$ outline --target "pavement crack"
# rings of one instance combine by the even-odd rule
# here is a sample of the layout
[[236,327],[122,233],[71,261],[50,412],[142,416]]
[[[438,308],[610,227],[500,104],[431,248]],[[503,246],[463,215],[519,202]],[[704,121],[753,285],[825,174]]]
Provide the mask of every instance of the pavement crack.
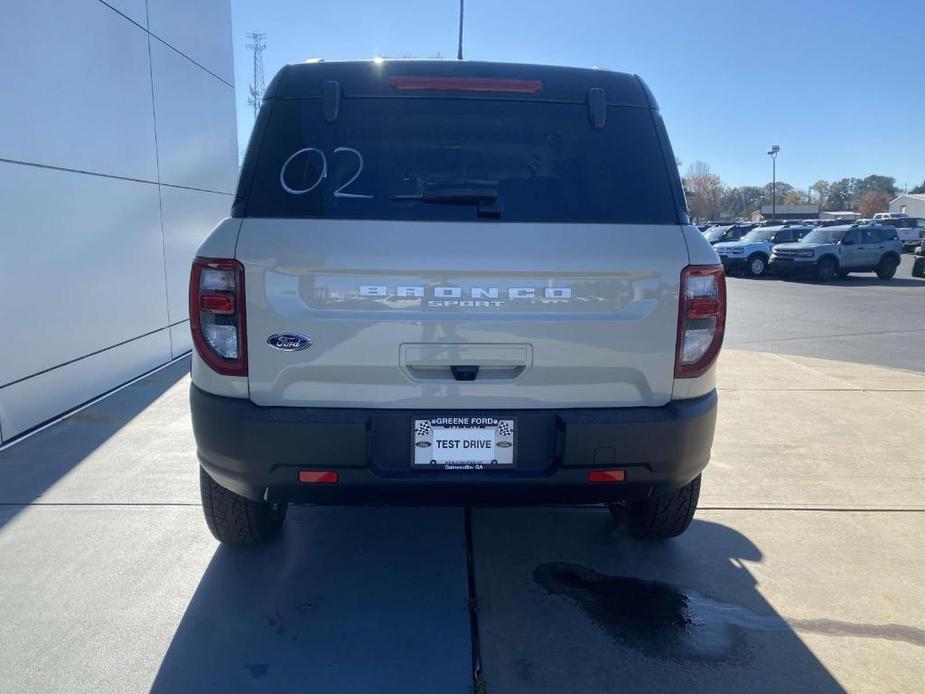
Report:
[[476,590],[473,538],[471,516],[471,507],[466,506],[464,510],[464,529],[467,572],[468,601],[472,658],[473,683],[474,691],[484,694],[485,686],[481,665],[480,644],[478,626],[478,600]]

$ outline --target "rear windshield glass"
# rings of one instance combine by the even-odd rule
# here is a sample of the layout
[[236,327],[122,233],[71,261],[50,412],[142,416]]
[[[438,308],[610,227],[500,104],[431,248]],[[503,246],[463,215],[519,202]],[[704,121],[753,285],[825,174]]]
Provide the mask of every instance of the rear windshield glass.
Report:
[[679,216],[652,112],[638,107],[608,107],[605,128],[591,128],[586,105],[458,98],[344,98],[334,124],[323,121],[321,99],[283,99],[274,101],[243,212],[249,217],[322,218],[407,220],[475,220],[577,222],[677,223]]

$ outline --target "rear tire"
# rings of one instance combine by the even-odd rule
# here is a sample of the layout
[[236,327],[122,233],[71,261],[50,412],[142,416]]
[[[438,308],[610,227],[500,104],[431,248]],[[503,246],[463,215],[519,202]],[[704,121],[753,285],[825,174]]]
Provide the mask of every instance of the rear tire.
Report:
[[877,266],[876,273],[879,279],[884,280],[888,280],[893,278],[898,267],[898,262],[893,256],[883,256]]
[[816,272],[816,279],[820,282],[827,282],[832,280],[836,275],[838,268],[834,259],[830,258],[824,258],[817,263]]
[[[689,527],[696,511],[701,484],[701,476],[699,476],[683,487],[671,493],[650,498],[643,501],[632,501],[627,504],[625,517],[628,533],[635,538],[645,540],[661,540],[679,536]],[[616,521],[620,510],[611,507],[611,511]]]
[[767,259],[764,255],[756,254],[749,258],[746,265],[746,271],[749,277],[759,277],[766,273],[767,267]]
[[287,505],[254,501],[224,488],[212,479],[204,469],[200,466],[200,489],[203,510],[206,522],[213,536],[222,543],[241,545],[265,543],[274,540],[279,534],[286,518]]

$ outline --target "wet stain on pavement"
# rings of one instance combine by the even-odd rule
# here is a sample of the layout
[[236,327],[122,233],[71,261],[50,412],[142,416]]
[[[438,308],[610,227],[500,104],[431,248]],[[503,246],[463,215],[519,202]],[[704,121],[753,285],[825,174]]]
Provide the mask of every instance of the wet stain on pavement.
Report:
[[577,603],[593,622],[606,630],[616,642],[650,656],[712,661],[745,659],[744,642],[740,629],[714,614],[702,609],[701,596],[680,589],[670,584],[631,577],[608,576],[578,565],[558,563],[540,565],[533,572],[534,580],[549,593],[568,597]]
[[571,598],[594,623],[605,629],[616,642],[650,656],[705,661],[742,661],[746,660],[745,635],[747,631],[803,631],[835,636],[850,636],[904,641],[913,645],[925,647],[925,630],[896,624],[874,625],[823,619],[786,620],[776,615],[760,615],[742,606],[718,601],[697,592],[668,583],[631,577],[609,576],[578,565],[563,563],[548,563],[533,570],[533,579],[549,593]]

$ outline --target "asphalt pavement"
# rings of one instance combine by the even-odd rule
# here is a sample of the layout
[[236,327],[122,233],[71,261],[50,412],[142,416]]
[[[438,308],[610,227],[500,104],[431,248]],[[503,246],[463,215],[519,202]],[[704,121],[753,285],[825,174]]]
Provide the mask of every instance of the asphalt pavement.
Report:
[[895,277],[887,281],[880,281],[874,273],[858,273],[824,284],[797,278],[783,280],[771,277],[755,279],[731,277],[727,280],[728,305],[728,330],[724,346],[731,348],[819,357],[921,371],[925,371],[925,280],[911,276],[913,256],[905,253]]
[[0,692],[252,691],[413,692],[815,691],[917,691],[925,679],[925,564],[920,548],[925,529],[925,474],[921,466],[921,434],[925,413],[925,375],[915,355],[925,353],[925,283],[902,275],[887,283],[863,275],[823,286],[790,281],[729,279],[730,326],[719,372],[720,414],[711,464],[705,473],[700,509],[688,534],[658,545],[631,541],[602,508],[423,509],[293,508],[282,539],[266,547],[218,547],[202,520],[187,402],[188,360],[179,361],[0,453]]

